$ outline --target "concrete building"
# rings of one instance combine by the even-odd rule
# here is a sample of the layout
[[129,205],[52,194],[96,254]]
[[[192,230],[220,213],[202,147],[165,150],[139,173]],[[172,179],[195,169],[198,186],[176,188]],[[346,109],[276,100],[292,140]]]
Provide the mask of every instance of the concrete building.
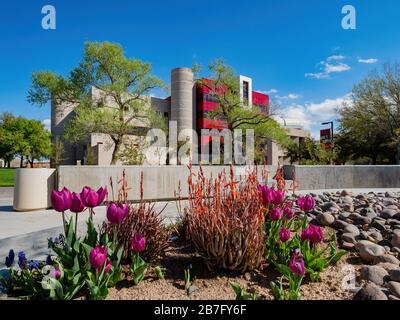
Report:
[[[159,112],[170,121],[176,121],[178,134],[189,128],[187,137],[192,143],[200,148],[204,144],[210,144],[213,137],[201,135],[201,129],[212,129],[221,130],[226,128],[226,122],[222,119],[210,119],[207,114],[217,107],[218,103],[214,92],[204,83],[211,80],[203,79],[203,83],[195,81],[192,69],[188,68],[176,68],[171,71],[171,96],[164,99],[152,97],[142,97],[148,106]],[[59,158],[58,164],[77,164],[110,165],[114,144],[108,135],[94,132],[87,137],[86,143],[74,144],[64,143],[62,154]],[[51,130],[53,139],[58,139],[64,134],[65,126],[73,118],[75,105],[69,104],[60,104],[53,101],[51,111]],[[269,104],[269,95],[253,91],[252,79],[244,76],[239,76],[240,88],[240,97],[244,107],[254,105],[258,106],[268,112]],[[283,156],[283,151],[271,141],[267,157],[268,164],[276,165]],[[113,106],[113,101],[98,89],[92,88],[91,96],[94,101],[102,101],[109,106]],[[295,129],[289,132],[293,139],[301,139],[307,134],[301,130]],[[144,136],[130,136],[129,141],[139,147],[143,141]],[[135,126],[144,128],[144,133],[148,127],[147,123],[136,121]],[[190,133],[194,129],[200,138],[196,142]]]
[[[276,143],[270,140],[267,145],[267,154],[268,164],[272,164],[277,165],[278,163],[281,165],[287,165],[291,164],[289,160],[286,156],[286,150],[280,146]],[[283,127],[287,132],[292,141],[298,145],[303,142],[306,138],[310,138],[311,136],[310,132],[304,129],[302,125],[298,122],[294,122],[284,121]]]

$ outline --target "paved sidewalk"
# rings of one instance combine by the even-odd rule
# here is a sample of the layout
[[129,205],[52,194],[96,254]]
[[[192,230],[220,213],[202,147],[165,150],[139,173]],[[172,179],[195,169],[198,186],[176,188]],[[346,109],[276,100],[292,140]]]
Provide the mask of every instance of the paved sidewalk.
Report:
[[[42,210],[26,212],[17,212],[12,210],[12,200],[0,199],[0,269],[4,267],[4,259],[10,249],[14,249],[15,252],[24,251],[29,259],[44,259],[49,252],[47,245],[47,239],[50,237],[55,237],[63,232],[61,213],[51,210]],[[169,202],[159,202],[154,205],[155,212],[160,212],[166,224],[175,223],[179,215],[175,201]],[[95,208],[94,221],[95,225],[101,225],[106,219],[106,206]],[[88,211],[79,214],[78,233],[82,235],[86,230],[86,222],[88,218]],[[65,215],[71,217],[70,212]]]

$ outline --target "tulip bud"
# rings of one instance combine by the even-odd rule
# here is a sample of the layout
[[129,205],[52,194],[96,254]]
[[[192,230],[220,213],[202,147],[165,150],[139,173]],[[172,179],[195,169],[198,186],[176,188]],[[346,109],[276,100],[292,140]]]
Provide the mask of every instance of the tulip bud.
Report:
[[145,250],[146,243],[146,239],[142,236],[138,234],[136,234],[131,240],[131,250],[137,253],[141,252]]
[[107,207],[107,218],[110,223],[116,225],[120,224],[125,218],[127,215],[129,211],[129,207],[130,206],[121,204],[122,203],[117,204],[114,202],[110,202],[108,206]]
[[301,196],[299,196],[297,200],[297,203],[299,207],[302,211],[309,211],[313,209],[315,205],[315,201],[313,197],[309,195],[307,195],[303,197]]
[[71,205],[71,192],[65,187],[60,191],[53,190],[51,194],[51,199],[52,205],[55,210],[59,212],[63,212],[67,210],[68,210]]
[[299,251],[299,250],[293,252],[293,253],[291,258],[289,262],[289,267],[291,271],[295,274],[302,276],[304,276],[305,272],[305,268],[304,264],[303,257]]
[[272,222],[273,221],[279,220],[282,215],[282,210],[278,208],[271,208],[268,213],[269,218]]
[[99,245],[94,248],[91,251],[89,255],[89,261],[91,265],[96,271],[97,272],[99,272],[103,266],[107,258],[108,251],[106,246],[103,247]]
[[70,210],[71,211],[75,213],[79,213],[83,211],[85,207],[84,206],[82,202],[80,194],[78,194],[74,192],[73,194],[72,192],[72,199],[71,203]]
[[282,242],[286,242],[290,239],[291,235],[291,234],[290,230],[289,230],[285,228],[281,228],[279,233],[279,237]]

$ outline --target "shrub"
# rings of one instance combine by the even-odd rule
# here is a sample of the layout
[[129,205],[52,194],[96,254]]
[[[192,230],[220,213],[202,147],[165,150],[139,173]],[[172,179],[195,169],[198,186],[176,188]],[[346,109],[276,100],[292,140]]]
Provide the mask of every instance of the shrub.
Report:
[[[154,205],[143,200],[143,174],[141,175],[140,188],[140,201],[138,205],[128,204],[127,196],[128,185],[126,179],[124,170],[121,180],[118,181],[119,188],[118,193],[118,202],[123,202],[129,206],[129,212],[122,223],[118,225],[113,225],[109,223],[103,223],[101,233],[106,233],[111,236],[115,229],[119,243],[124,246],[123,257],[123,262],[131,263],[131,250],[130,246],[132,237],[137,234],[142,235],[146,240],[146,249],[141,253],[141,257],[148,262],[154,261],[160,256],[164,254],[169,244],[169,232],[163,222],[163,218],[160,216],[161,212],[157,213],[154,209]],[[113,195],[114,193],[113,182],[110,177],[110,183]]]
[[225,172],[214,179],[205,177],[201,168],[197,175],[191,170],[193,166],[189,165],[190,174],[188,180],[188,207],[184,208],[183,220],[186,230],[186,235],[199,253],[205,259],[208,269],[221,268],[243,272],[254,269],[260,266],[263,257],[264,241],[262,226],[263,215],[261,198],[257,189],[257,174],[254,170],[245,177],[235,181],[232,166],[228,178]]

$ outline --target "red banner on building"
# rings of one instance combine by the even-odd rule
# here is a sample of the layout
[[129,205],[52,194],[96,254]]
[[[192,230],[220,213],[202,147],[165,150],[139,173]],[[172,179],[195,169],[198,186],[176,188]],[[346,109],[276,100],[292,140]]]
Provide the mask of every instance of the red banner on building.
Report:
[[331,150],[332,148],[332,134],[331,129],[324,129],[320,130],[320,142],[326,150]]

